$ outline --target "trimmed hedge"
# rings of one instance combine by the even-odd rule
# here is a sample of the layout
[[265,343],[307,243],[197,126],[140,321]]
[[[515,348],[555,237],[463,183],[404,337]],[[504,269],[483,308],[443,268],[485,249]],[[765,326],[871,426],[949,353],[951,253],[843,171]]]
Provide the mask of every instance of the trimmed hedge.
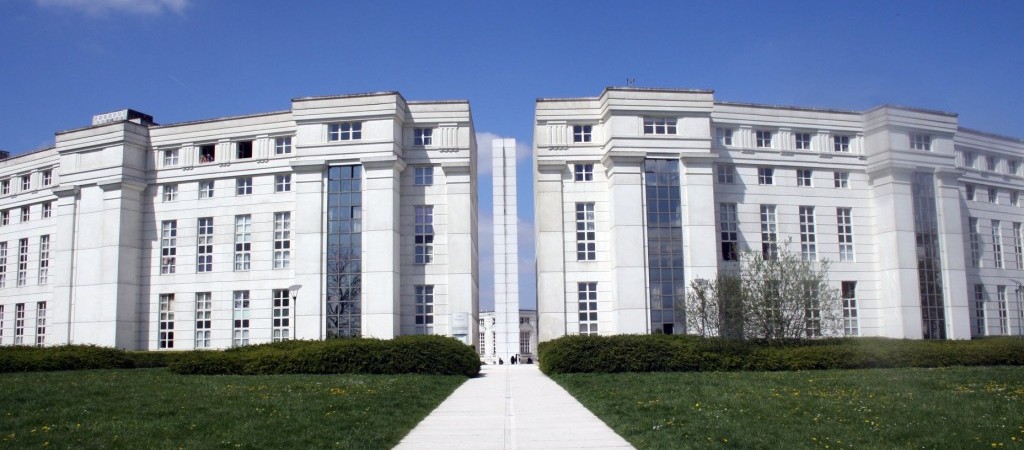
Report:
[[480,369],[480,360],[473,348],[451,338],[440,336],[403,336],[390,340],[368,339],[361,338],[318,341],[289,341],[278,343],[249,346],[222,351],[201,351],[182,353],[173,359],[169,365],[170,371],[181,374],[203,374],[208,375],[231,374],[251,375],[262,374],[335,374],[339,373],[392,374],[413,373],[476,376]]
[[879,338],[841,338],[783,341],[747,341],[674,335],[619,335],[615,336],[567,336],[539,344],[539,367],[547,373],[593,372],[718,371],[773,371],[872,368],[1003,365],[1024,365],[1024,339],[1017,337],[995,337],[969,341],[906,340]]
[[125,351],[113,348],[81,345],[64,345],[66,346],[44,347],[16,346],[0,347],[0,372],[52,371],[63,370],[106,369],[134,368],[135,364]]

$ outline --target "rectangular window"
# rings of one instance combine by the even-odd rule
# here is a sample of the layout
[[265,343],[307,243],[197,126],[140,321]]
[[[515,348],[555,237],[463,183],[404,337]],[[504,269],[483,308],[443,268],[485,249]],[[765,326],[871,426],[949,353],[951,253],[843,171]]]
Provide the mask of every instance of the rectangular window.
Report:
[[21,191],[29,191],[31,188],[31,176],[32,175],[29,174],[21,176]]
[[200,292],[195,294],[195,348],[199,349],[204,348],[209,348],[211,344],[212,316],[212,297],[210,292]]
[[833,137],[834,151],[837,152],[850,152],[850,137],[848,136],[838,135]]
[[2,210],[4,211],[0,211],[0,225],[4,225],[5,226],[10,224],[10,211],[8,210]]
[[278,155],[292,154],[292,137],[279,137],[275,138],[275,154]]
[[253,157],[253,141],[240,141],[236,143],[236,153],[237,159],[249,159]]
[[580,182],[587,181],[593,181],[593,174],[594,164],[574,164],[574,181]]
[[291,337],[291,329],[290,325],[291,311],[291,306],[290,291],[286,289],[274,289],[272,292],[273,299],[272,324],[272,342],[288,341]]
[[[8,252],[8,244],[5,240],[5,242],[0,242],[0,288],[6,287],[7,262]],[[2,316],[0,316],[0,320],[2,320]]]
[[274,246],[273,261],[274,269],[286,269],[290,267],[290,250],[291,246],[290,233],[290,212],[278,212],[274,214]]
[[252,194],[252,188],[253,182],[252,177],[241,177],[236,179],[236,195],[240,196]]
[[856,292],[856,281],[843,281],[841,284],[841,291],[843,314],[843,327],[845,336],[855,336],[859,335],[859,326],[857,305]]
[[44,346],[47,328],[47,302],[41,301],[37,302],[36,321],[36,329],[35,344],[40,347]]
[[1021,161],[1018,159],[1010,159],[1008,162],[1008,173],[1012,175],[1019,175],[1020,171]]
[[731,164],[716,164],[717,179],[718,183],[723,184],[731,184],[735,183],[735,174],[736,172],[735,165]]
[[756,147],[761,148],[772,148],[772,132],[767,130],[756,130]]
[[518,334],[520,335],[520,340],[519,351],[521,355],[528,355],[532,354],[530,347],[531,333],[527,331],[522,331]]
[[992,242],[993,248],[994,268],[1004,268],[1002,235],[1001,234],[1001,222],[998,220],[991,220],[992,228]]
[[811,133],[795,133],[795,149],[800,150],[811,150]]
[[162,201],[169,202],[177,200],[178,194],[178,186],[175,184],[168,184],[162,186]]
[[976,189],[974,185],[970,184],[966,184],[965,187],[965,196],[968,201],[976,201]]
[[931,136],[926,134],[911,134],[910,145],[911,149],[918,150],[931,151]]
[[177,228],[176,220],[161,222],[161,237],[160,246],[161,250],[160,271],[161,274],[174,274],[176,270],[176,240]]
[[48,282],[48,272],[50,260],[50,235],[41,235],[39,242],[39,258],[38,262],[39,266],[38,277],[38,285],[46,285]]
[[212,163],[215,161],[215,144],[208,144],[199,146],[199,164]]
[[805,336],[809,338],[822,336],[821,314],[818,284],[811,282],[806,282],[803,287],[804,293],[804,327]]
[[418,186],[428,186],[433,185],[434,171],[432,166],[418,166],[414,168],[414,184]]
[[998,160],[995,156],[991,155],[986,155],[985,158],[987,171],[993,172],[997,171]]
[[214,180],[203,180],[199,181],[198,188],[199,193],[198,195],[200,199],[206,199],[214,197]]
[[178,165],[179,157],[179,149],[167,149],[163,151],[163,158],[162,165],[165,167],[170,167]]
[[774,185],[774,168],[758,168],[758,184],[763,185]]
[[977,168],[977,155],[973,152],[964,152],[964,163],[966,167],[973,168]]
[[18,271],[17,274],[17,286],[25,286],[27,281],[28,251],[28,238],[19,239]]
[[676,126],[677,120],[676,118],[659,117],[644,117],[644,134],[651,135],[672,135],[676,134],[677,130]]
[[426,264],[432,262],[434,237],[433,218],[433,206],[426,205],[415,206],[414,253],[414,259],[416,264]]
[[52,216],[52,202],[47,202],[42,204],[42,218],[51,218]]
[[813,171],[809,169],[797,169],[796,173],[797,175],[797,186],[802,187],[813,187]]
[[0,304],[0,342],[1,344],[3,340],[4,330],[4,325],[3,321],[4,315],[5,310],[4,305]]
[[341,123],[328,124],[328,141],[338,141],[361,140],[362,122],[343,122]]
[[24,343],[25,321],[25,303],[17,303],[15,306],[14,340],[14,345],[21,345]]
[[801,253],[802,258],[806,261],[816,261],[816,240],[815,227],[814,206],[799,206]]
[[997,188],[993,187],[989,187],[988,190],[988,201],[991,203],[998,204],[999,192]]
[[770,260],[778,259],[777,219],[776,210],[776,205],[760,205],[762,251],[763,259]]
[[971,267],[982,267],[982,256],[979,219],[975,218],[969,218],[969,237],[971,256]]
[[595,203],[591,202],[575,203],[576,219],[576,252],[578,261],[591,261],[596,260],[596,226]]
[[235,238],[234,261],[234,271],[250,271],[251,259],[252,220],[251,215],[237,215],[235,218]]
[[719,145],[724,146],[733,146],[733,129],[729,128],[716,128],[716,140]]
[[834,172],[834,188],[847,189],[849,188],[849,172]]
[[212,272],[213,248],[213,217],[197,218],[197,272],[199,273]]
[[433,128],[416,128],[414,131],[414,145],[419,146],[432,146],[432,140]]
[[429,334],[433,333],[433,329],[434,317],[433,313],[434,303],[434,285],[417,285],[415,288],[415,322],[416,334]]
[[973,309],[974,313],[973,330],[974,336],[984,336],[987,334],[986,313],[986,304],[984,292],[984,286],[980,284],[974,284],[974,300]]
[[1020,192],[1016,190],[1011,190],[1010,193],[1010,202],[1009,204],[1013,206],[1020,206]]
[[579,323],[579,331],[581,335],[598,335],[598,329],[597,289],[597,282],[579,282],[578,287]]
[[6,195],[10,194],[10,182],[9,178],[4,180],[0,181],[0,195]]
[[855,259],[854,254],[852,224],[852,208],[836,208],[837,214],[837,229],[839,249],[839,262],[854,262]]
[[592,141],[592,125],[573,125],[573,143],[588,143]]
[[29,221],[30,219],[30,207],[28,206],[24,206],[20,208],[20,221],[21,223],[25,223]]
[[174,315],[173,306],[174,294],[159,294],[159,320],[158,343],[158,347],[162,349],[174,348]]
[[719,203],[719,214],[721,245],[721,256],[724,261],[736,261],[739,259],[738,236],[738,224],[737,205],[734,203]]
[[233,312],[232,316],[233,320],[232,329],[232,347],[239,347],[249,345],[250,319],[250,296],[249,291],[233,291]]
[[51,168],[42,172],[42,182],[43,186],[48,186],[52,185],[53,179],[52,174],[53,176],[53,172]]
[[997,286],[998,318],[999,335],[1008,335],[1009,328],[1008,319],[1008,306],[1007,289],[1005,285]]
[[1014,251],[1016,264],[1016,268],[1020,270],[1024,270],[1024,228],[1020,222],[1013,222],[1013,229]]
[[275,192],[287,192],[291,191],[291,174],[282,174],[278,175],[275,175]]

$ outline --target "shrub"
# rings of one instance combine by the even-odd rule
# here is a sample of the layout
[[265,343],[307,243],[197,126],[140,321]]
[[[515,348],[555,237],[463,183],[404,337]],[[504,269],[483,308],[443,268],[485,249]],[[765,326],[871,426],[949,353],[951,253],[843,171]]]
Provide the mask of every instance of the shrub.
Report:
[[694,336],[640,335],[621,335],[617,336],[568,336],[539,344],[540,368],[547,373],[590,372],[717,371],[749,370],[754,371],[810,370],[868,368],[1000,365],[1024,365],[1024,339],[1000,337],[969,341],[931,341],[876,338],[839,338],[808,340],[755,340],[745,341]]
[[0,347],[0,372],[51,371],[64,370],[131,368],[135,365],[124,351],[112,348],[83,345],[63,345],[65,346],[45,347],[14,346]]

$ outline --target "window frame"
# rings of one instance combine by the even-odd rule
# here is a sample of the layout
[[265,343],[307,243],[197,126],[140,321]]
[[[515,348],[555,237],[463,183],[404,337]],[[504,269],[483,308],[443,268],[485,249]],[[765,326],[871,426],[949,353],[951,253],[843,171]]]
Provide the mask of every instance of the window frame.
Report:
[[758,167],[758,185],[769,186],[774,185],[774,167]]
[[362,128],[363,122],[359,121],[344,121],[327,124],[327,142],[337,142],[362,140]]
[[252,195],[253,189],[253,177],[249,176],[243,177],[236,177],[236,190],[235,192],[236,196],[243,196]]
[[574,182],[589,182],[593,181],[594,173],[594,163],[574,163],[573,168]]
[[812,151],[812,137],[811,133],[805,132],[795,132],[794,135],[795,149],[799,150]]
[[414,128],[413,146],[428,147],[433,146],[433,136],[434,128]]
[[421,265],[429,264],[433,262],[433,250],[435,234],[433,219],[434,215],[433,209],[433,205],[414,205],[414,212],[415,219],[414,228],[414,264]]
[[678,135],[678,117],[658,116],[644,116],[642,121],[643,125],[643,135]]
[[276,174],[274,178],[275,193],[287,192],[291,192],[292,188],[292,183],[291,181],[292,177],[292,173],[286,173],[284,174]]
[[279,137],[275,137],[274,143],[275,155],[285,155],[292,154],[293,150],[292,143],[292,136],[281,136]]
[[796,169],[797,187],[813,187],[813,169]]
[[576,261],[596,261],[596,202],[575,202],[575,209],[576,237]]
[[433,165],[419,165],[414,167],[414,177],[413,181],[415,186],[432,186],[434,183],[434,169]]
[[575,144],[586,144],[592,142],[593,125],[585,124],[574,124],[572,128],[573,137],[572,142]]

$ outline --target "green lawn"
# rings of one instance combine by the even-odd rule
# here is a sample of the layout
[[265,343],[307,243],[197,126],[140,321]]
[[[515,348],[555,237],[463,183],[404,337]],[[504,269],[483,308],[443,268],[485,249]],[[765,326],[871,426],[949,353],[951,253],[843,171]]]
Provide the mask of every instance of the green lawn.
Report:
[[337,448],[390,448],[467,378],[458,376],[392,375],[181,376],[159,368],[128,370],[99,370],[0,374],[0,448]]
[[1024,448],[1024,367],[957,367],[936,369],[898,369],[786,372],[583,374],[558,374],[551,376],[617,432],[639,449],[713,448],[722,447],[753,448]]

